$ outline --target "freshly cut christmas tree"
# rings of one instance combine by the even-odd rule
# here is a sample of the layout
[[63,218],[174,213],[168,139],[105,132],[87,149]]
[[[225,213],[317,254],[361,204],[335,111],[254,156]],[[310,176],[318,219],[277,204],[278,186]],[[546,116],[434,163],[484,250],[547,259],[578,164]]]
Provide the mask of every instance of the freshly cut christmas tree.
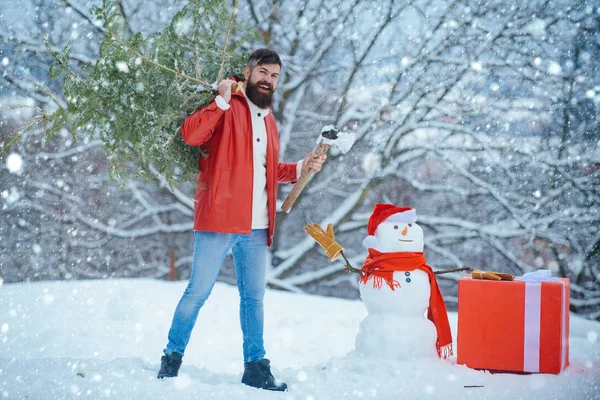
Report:
[[[56,62],[50,68],[51,77],[64,76],[64,95],[66,106],[55,101],[59,108],[51,114],[44,113],[30,121],[28,128],[37,123],[43,123],[46,136],[51,135],[63,127],[71,128],[74,133],[79,129],[102,140],[106,157],[111,166],[111,178],[122,183],[132,176],[151,180],[158,174],[164,176],[171,187],[187,181],[193,182],[198,169],[198,156],[208,156],[198,149],[185,144],[177,131],[184,117],[211,101],[215,94],[216,83],[223,78],[240,72],[243,68],[245,57],[234,53],[242,41],[249,39],[249,30],[234,23],[237,1],[231,11],[224,0],[192,0],[178,12],[164,31],[149,36],[138,33],[127,37],[126,21],[113,1],[105,0],[102,7],[94,7],[91,12],[102,24],[104,32],[97,61],[76,71],[69,66],[70,43],[60,52],[50,50]],[[234,29],[239,41],[230,40]]]

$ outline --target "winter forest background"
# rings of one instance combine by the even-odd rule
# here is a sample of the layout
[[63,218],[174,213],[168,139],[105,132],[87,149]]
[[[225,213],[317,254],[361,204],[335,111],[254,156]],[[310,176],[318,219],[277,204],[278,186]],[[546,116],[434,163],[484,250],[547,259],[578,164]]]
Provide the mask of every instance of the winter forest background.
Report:
[[[246,52],[265,45],[281,54],[284,65],[273,108],[280,128],[282,161],[296,161],[313,148],[321,127],[332,123],[356,133],[359,140],[346,156],[331,152],[323,171],[317,175],[289,215],[279,213],[268,281],[273,288],[349,298],[358,298],[356,276],[345,272],[339,263],[330,263],[316,243],[301,228],[307,223],[334,223],[337,240],[345,247],[353,266],[360,266],[366,254],[360,243],[366,235],[366,223],[375,202],[414,206],[425,233],[425,256],[435,270],[462,266],[520,274],[543,267],[571,280],[571,310],[600,321],[600,33],[600,0],[439,0],[433,1],[357,0],[240,0],[237,19],[258,29],[258,39],[243,46]],[[125,187],[110,181],[100,142],[80,133],[78,142],[65,130],[44,143],[41,126],[0,155],[0,279],[7,282],[123,277],[166,278],[172,256],[181,279],[188,278],[192,252],[193,186],[172,191],[159,176],[154,182],[130,181]],[[89,16],[90,0],[7,0],[0,5],[0,114],[0,140],[5,141],[32,113],[31,108],[11,108],[24,104],[49,109],[54,106],[37,84],[47,85],[60,100],[61,81],[49,79],[48,70],[52,59],[42,41],[45,35],[57,50],[73,39],[72,66],[95,60],[102,31]],[[184,2],[123,0],[119,3],[131,32],[152,32],[163,29]],[[439,276],[450,309],[456,301],[456,282],[464,273]],[[235,282],[230,258],[221,272],[222,281]],[[23,159],[22,169],[12,169],[7,157],[16,153]],[[281,185],[278,199],[283,200],[292,186]]]

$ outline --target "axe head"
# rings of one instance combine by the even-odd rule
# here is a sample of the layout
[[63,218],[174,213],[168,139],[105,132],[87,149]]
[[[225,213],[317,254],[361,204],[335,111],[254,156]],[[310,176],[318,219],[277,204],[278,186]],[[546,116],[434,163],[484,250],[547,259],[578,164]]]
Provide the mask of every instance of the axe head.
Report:
[[323,127],[321,132],[321,136],[325,139],[334,140],[336,140],[340,131],[339,128],[334,125],[328,125],[324,127]]
[[340,131],[340,129],[333,125],[329,125],[322,128],[321,134],[316,143],[322,143],[335,146],[342,154],[346,154],[350,149],[354,143],[355,139],[354,133],[344,132],[346,131]]

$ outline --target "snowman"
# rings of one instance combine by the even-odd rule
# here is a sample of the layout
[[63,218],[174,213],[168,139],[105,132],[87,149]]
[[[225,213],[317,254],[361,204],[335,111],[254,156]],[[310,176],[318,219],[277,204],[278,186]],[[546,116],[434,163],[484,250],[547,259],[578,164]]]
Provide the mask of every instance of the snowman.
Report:
[[[390,204],[376,204],[367,224],[368,235],[362,243],[368,250],[368,255],[363,266],[360,270],[349,268],[360,274],[359,292],[368,312],[367,316],[361,321],[355,343],[355,351],[362,356],[388,359],[443,358],[452,355],[452,338],[445,305],[431,267],[427,265],[423,252],[423,232],[420,226],[416,224],[416,211],[410,207],[400,207]],[[316,224],[305,226],[306,231],[322,245],[331,260],[344,256],[343,249],[334,239],[333,228],[329,225],[326,233]]]

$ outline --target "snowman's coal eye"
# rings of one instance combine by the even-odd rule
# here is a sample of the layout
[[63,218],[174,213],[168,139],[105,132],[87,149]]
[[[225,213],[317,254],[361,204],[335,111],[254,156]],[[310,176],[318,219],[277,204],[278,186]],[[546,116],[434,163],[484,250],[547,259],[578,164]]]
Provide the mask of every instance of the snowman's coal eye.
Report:
[[412,224],[409,223],[408,226],[411,227],[412,227]]
[[398,225],[395,225],[394,228],[395,229],[397,230],[398,229]]

